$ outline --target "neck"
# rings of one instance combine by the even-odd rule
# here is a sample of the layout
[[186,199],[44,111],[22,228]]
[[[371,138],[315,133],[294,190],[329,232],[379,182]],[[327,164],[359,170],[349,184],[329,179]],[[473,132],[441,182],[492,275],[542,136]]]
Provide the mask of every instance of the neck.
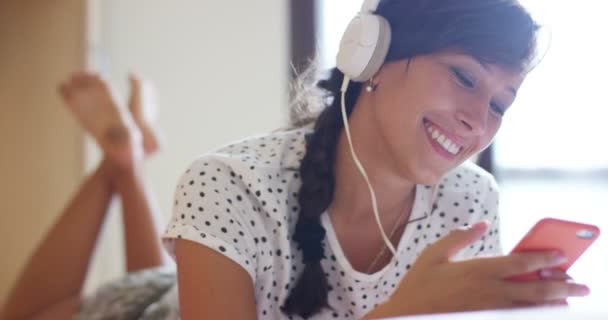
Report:
[[[396,217],[404,213],[404,208],[410,208],[414,198],[415,184],[400,175],[397,165],[379,133],[369,100],[365,94],[358,99],[358,103],[349,119],[349,124],[355,152],[365,170],[375,192],[380,218],[385,223],[394,223]],[[344,128],[337,144],[335,172],[336,181],[334,197],[329,209],[333,218],[347,224],[354,223],[359,224],[366,221],[372,221],[374,218],[371,198],[368,186],[352,158],[351,152]]]

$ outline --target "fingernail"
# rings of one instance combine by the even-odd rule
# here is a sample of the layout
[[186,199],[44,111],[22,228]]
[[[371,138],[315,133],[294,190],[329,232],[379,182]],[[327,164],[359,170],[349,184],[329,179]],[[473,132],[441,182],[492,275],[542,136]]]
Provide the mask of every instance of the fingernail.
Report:
[[556,264],[562,264],[567,262],[567,258],[562,254],[558,252],[554,254],[553,261]]
[[552,270],[548,269],[544,269],[540,271],[540,276],[543,278],[550,278],[553,274]]
[[578,286],[580,287],[576,287],[575,291],[577,295],[586,296],[590,294],[590,289],[586,286]]
[[469,229],[480,230],[484,229],[488,226],[488,222],[485,220],[483,220],[467,228]]

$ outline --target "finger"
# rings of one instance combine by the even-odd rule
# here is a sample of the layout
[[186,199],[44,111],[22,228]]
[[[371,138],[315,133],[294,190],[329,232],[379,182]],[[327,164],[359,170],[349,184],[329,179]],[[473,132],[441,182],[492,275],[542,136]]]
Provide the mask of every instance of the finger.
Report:
[[541,252],[526,252],[514,253],[506,256],[491,258],[486,258],[487,268],[489,270],[496,273],[495,275],[503,278],[539,271],[542,269],[546,269],[555,268],[561,265],[567,261],[565,257],[556,251],[543,251]]
[[581,296],[585,296],[589,294],[589,288],[584,285],[559,281],[527,281],[525,282],[505,282],[505,288],[507,296],[513,301],[517,302],[532,303],[546,303],[552,301],[563,300],[569,297]]
[[517,307],[530,307],[551,306],[569,306],[567,299],[560,299],[558,300],[553,300],[534,303],[532,302],[512,302],[512,306]]
[[561,299],[559,300],[549,301],[545,303],[544,303],[541,305],[548,306],[567,306],[569,305],[566,299]]
[[424,259],[429,259],[430,262],[440,263],[448,260],[458,252],[472,243],[480,239],[487,231],[489,224],[488,222],[484,220],[473,225],[467,228],[460,228],[453,231],[445,237],[434,244],[429,249],[427,255]]
[[572,279],[567,273],[562,270],[558,268],[546,268],[548,269],[544,269],[540,270],[539,275],[541,279],[546,280],[562,280],[560,281],[572,280]]

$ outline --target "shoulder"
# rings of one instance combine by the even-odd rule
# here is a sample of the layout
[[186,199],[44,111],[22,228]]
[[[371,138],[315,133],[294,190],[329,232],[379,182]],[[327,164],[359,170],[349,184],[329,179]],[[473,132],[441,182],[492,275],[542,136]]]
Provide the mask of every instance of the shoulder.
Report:
[[[260,214],[265,212],[270,216],[280,219],[285,218],[285,214],[294,210],[287,210],[286,202],[293,207],[297,201],[297,193],[301,184],[299,173],[300,164],[305,152],[305,136],[309,131],[308,127],[286,131],[278,131],[241,140],[217,149],[194,160],[180,179],[177,190],[178,194],[183,188],[189,188],[192,193],[192,186],[200,196],[213,203],[228,202],[231,206],[235,203],[240,205],[239,211],[248,211],[253,210]],[[232,195],[228,198],[222,196],[226,194]]]
[[199,157],[190,165],[189,170],[196,169],[203,169],[206,167],[216,167],[236,170],[226,172],[236,174],[236,171],[255,173],[272,171],[293,170],[298,170],[301,161],[305,153],[305,147],[306,145],[305,136],[312,130],[308,127],[284,131],[277,131],[253,136],[233,142],[212,151]]
[[[172,218],[164,236],[165,240],[182,238],[198,242],[232,259],[245,268],[255,280],[260,263],[264,263],[271,257],[270,252],[286,252],[289,245],[287,232],[297,211],[297,193],[301,184],[299,176],[299,165],[304,153],[306,128],[297,130],[274,132],[241,140],[217,149],[194,160],[180,177],[175,193]],[[167,246],[172,253],[171,241],[167,241]]]
[[490,223],[490,230],[478,241],[462,250],[453,258],[455,261],[481,255],[501,255],[501,247],[499,233],[499,223],[498,202],[499,194],[497,182],[492,175],[477,165],[471,162],[466,162],[451,171],[443,178],[438,186],[438,197],[437,201],[438,217],[441,221],[442,226],[448,226],[450,230],[457,227],[468,226],[483,220]]
[[298,211],[298,194],[301,184],[299,173],[300,164],[305,153],[306,135],[311,129],[307,127],[286,131],[277,131],[240,140],[217,149],[194,160],[180,179],[176,191],[176,205],[185,201],[189,204],[212,208],[212,213],[220,209],[221,216],[228,214],[235,215],[260,237],[269,231],[273,235],[279,232],[276,227],[288,227]]
[[498,205],[498,188],[495,180],[492,175],[475,164],[471,162],[466,162],[452,170],[442,178],[435,188],[436,195],[435,204],[440,218],[448,219],[450,224],[456,227],[473,223],[482,219],[493,220],[497,217]]
[[488,172],[471,161],[466,161],[446,174],[439,183],[440,189],[442,189],[448,193],[470,193],[479,196],[486,195],[494,193],[498,193],[498,186],[494,177]]

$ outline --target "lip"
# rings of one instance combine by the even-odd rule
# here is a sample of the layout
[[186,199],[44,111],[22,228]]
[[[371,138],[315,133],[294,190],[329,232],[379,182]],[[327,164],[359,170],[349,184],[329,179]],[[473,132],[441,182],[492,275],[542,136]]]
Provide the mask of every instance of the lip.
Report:
[[[430,144],[437,153],[448,160],[453,160],[457,158],[462,152],[464,148],[464,144],[462,142],[463,139],[454,135],[449,133],[440,126],[433,122],[425,118],[423,119],[425,131]],[[453,142],[459,145],[460,151],[455,155],[449,152],[442,147],[436,140],[432,138],[428,132],[426,124],[429,123],[438,128],[439,128],[443,135],[444,135],[448,138]]]

